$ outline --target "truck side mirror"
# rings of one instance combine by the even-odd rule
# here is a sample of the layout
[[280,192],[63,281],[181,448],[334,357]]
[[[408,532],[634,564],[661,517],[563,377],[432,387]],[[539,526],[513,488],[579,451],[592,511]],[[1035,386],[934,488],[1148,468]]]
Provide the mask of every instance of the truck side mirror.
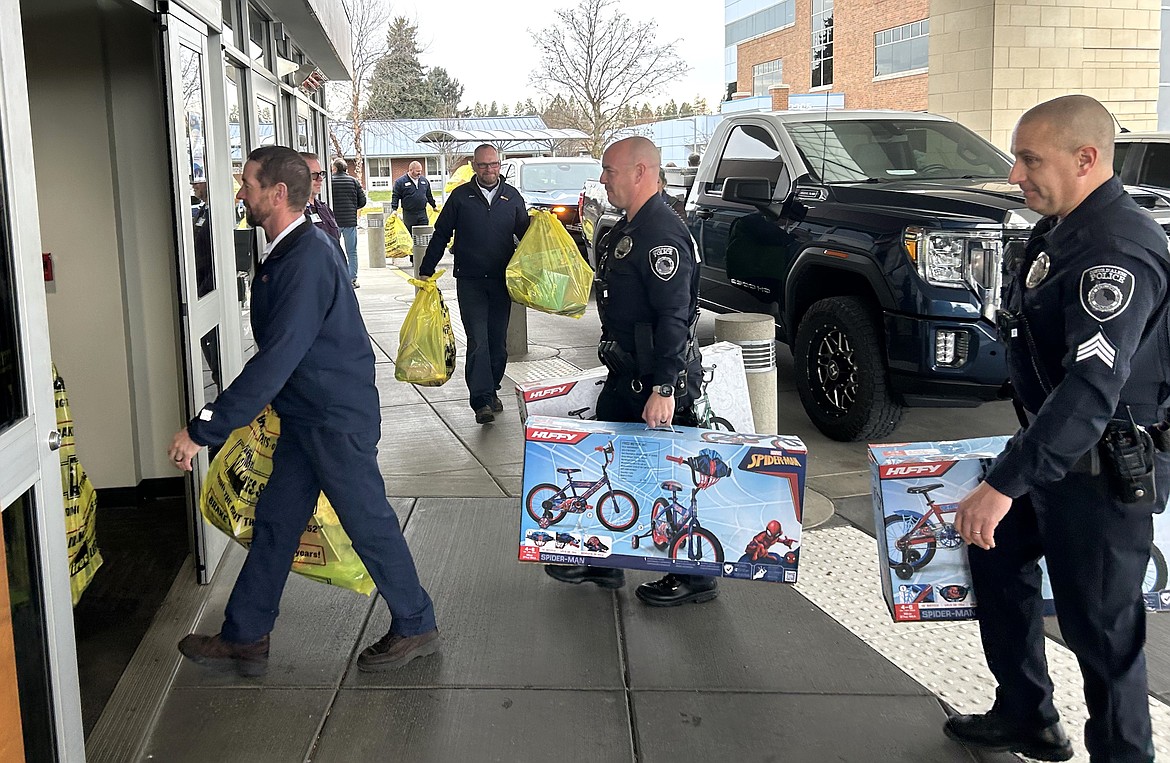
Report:
[[733,177],[724,179],[722,197],[724,201],[758,207],[766,207],[772,205],[772,187],[766,178]]

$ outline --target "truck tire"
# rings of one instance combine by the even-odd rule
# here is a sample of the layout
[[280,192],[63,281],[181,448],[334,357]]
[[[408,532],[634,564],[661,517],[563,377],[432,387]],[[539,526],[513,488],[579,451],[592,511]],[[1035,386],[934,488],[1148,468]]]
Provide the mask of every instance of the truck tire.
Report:
[[880,332],[873,312],[862,298],[850,296],[823,299],[814,303],[802,317],[797,329],[793,350],[797,390],[804,408],[817,429],[832,439],[847,442],[885,437],[896,428],[903,415],[903,406],[890,391]]

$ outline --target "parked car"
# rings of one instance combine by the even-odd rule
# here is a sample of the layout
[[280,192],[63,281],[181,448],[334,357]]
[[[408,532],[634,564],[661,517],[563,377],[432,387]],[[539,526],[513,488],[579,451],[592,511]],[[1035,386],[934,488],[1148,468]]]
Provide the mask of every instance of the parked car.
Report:
[[1027,209],[1017,188],[1005,182],[1012,163],[1007,155],[961,124],[932,114],[886,111],[833,111],[733,115],[716,127],[687,201],[688,224],[702,254],[702,305],[718,312],[766,312],[775,318],[777,337],[792,348],[797,389],[807,414],[820,431],[837,440],[870,440],[888,435],[899,424],[906,406],[973,406],[999,398],[1008,373],[994,323],[1000,300],[1002,249],[1010,241],[1025,238],[1039,216]]
[[1131,132],[1118,134],[1115,138],[1114,169],[1124,183],[1157,192],[1164,198],[1170,200],[1170,132]]
[[520,190],[529,209],[543,209],[553,212],[579,244],[583,241],[577,206],[580,190],[587,180],[595,180],[600,177],[601,163],[591,157],[534,157],[509,159],[502,162],[501,172],[506,181]]
[[[622,212],[609,203],[605,187],[598,181],[590,180],[585,183],[578,202],[580,224],[585,247],[585,256],[590,265],[596,269],[597,264],[596,245],[607,230],[611,228],[620,220]],[[696,167],[677,168],[667,167],[665,171],[667,179],[666,193],[675,199],[685,201],[696,174]]]

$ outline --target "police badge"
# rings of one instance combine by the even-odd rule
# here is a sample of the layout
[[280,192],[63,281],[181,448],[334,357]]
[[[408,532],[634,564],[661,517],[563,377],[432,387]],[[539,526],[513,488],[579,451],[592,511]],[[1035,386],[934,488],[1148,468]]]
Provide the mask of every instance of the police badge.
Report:
[[1027,288],[1034,288],[1042,282],[1049,272],[1050,266],[1050,259],[1046,252],[1041,252],[1031,264],[1026,275],[1025,284]]
[[624,259],[629,254],[632,249],[633,244],[632,239],[628,236],[623,236],[617,243],[614,250],[614,255],[616,259]]
[[1102,322],[1111,320],[1124,312],[1130,303],[1134,292],[1134,275],[1124,268],[1108,265],[1102,265],[1086,269],[1082,274],[1080,291],[1081,303],[1086,312],[1096,320]]

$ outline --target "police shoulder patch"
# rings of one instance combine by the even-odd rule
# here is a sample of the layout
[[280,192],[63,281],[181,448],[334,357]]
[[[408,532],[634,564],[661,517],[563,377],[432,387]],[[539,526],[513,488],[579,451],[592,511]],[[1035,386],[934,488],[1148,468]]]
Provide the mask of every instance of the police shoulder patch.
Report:
[[649,250],[649,260],[652,272],[663,281],[669,281],[678,270],[679,262],[679,253],[676,247],[670,246],[659,246]]
[[1081,303],[1086,312],[1097,321],[1103,322],[1111,320],[1124,312],[1131,302],[1134,291],[1135,279],[1131,272],[1121,267],[1110,265],[1101,265],[1088,268],[1083,271],[1080,286],[1080,297]]

